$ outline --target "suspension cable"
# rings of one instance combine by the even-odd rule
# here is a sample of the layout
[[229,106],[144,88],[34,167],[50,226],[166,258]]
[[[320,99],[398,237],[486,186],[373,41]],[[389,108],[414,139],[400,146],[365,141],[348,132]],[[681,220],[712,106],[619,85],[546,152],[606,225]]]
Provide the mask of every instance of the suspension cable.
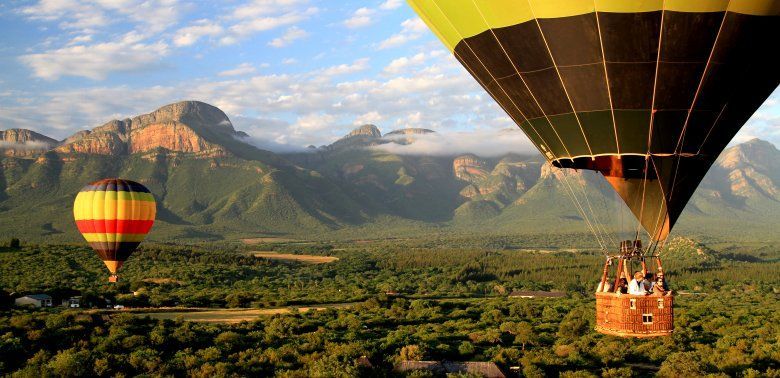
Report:
[[[559,177],[559,181],[563,182],[568,192],[568,194],[578,211],[585,221],[588,226],[595,237],[600,247],[605,254],[607,253],[607,249],[603,240],[600,234],[597,230],[593,225],[584,209],[574,193],[574,191],[569,184],[563,169],[555,167],[551,165],[553,172],[562,174],[561,175],[565,177],[561,179]],[[558,174],[555,174],[555,177],[558,178]]]

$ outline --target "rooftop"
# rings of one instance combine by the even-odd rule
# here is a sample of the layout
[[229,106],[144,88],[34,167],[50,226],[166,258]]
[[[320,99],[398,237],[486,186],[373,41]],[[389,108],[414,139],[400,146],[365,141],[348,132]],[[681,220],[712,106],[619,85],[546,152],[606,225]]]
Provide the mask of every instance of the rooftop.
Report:
[[32,298],[38,300],[51,300],[52,298],[52,297],[46,294],[32,294],[30,295],[25,295],[24,297]]

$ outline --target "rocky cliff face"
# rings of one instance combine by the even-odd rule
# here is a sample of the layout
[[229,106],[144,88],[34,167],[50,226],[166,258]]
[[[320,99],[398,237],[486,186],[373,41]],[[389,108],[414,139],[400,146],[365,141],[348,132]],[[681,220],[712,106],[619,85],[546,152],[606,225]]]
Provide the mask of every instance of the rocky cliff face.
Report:
[[376,138],[381,138],[382,136],[381,131],[374,125],[370,124],[366,124],[359,127],[351,131],[346,137],[347,138],[358,136],[364,136]]
[[359,127],[353,130],[345,136],[330,145],[326,146],[325,149],[329,150],[355,148],[359,148],[377,145],[383,143],[381,131],[374,125],[367,124]]
[[236,132],[225,113],[213,106],[198,101],[184,101],[165,106],[150,113],[123,120],[113,120],[90,131],[82,131],[65,140],[55,151],[62,153],[79,153],[109,155],[138,153],[160,148],[174,152],[190,153],[209,157],[230,155],[226,147],[214,141],[221,138],[233,139],[247,136],[243,133]]
[[10,129],[8,130],[0,130],[0,155],[7,156],[31,156],[39,154],[50,149],[58,143],[58,141],[33,131],[25,129]]
[[453,170],[456,177],[461,180],[471,182],[475,182],[485,178],[489,175],[487,164],[485,161],[472,154],[467,154],[456,157],[453,161]]
[[724,179],[716,188],[718,197],[725,198],[732,196],[747,198],[767,197],[774,200],[780,200],[780,152],[771,143],[756,139],[727,149],[716,162],[714,169],[722,171],[720,176]]

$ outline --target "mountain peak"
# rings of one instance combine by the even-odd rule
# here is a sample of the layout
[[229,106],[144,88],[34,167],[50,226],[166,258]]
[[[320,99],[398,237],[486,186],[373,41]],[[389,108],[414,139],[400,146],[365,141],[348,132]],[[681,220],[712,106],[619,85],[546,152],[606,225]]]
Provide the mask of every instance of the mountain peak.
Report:
[[31,130],[23,129],[10,129],[6,130],[0,130],[0,155],[11,156],[26,156],[39,153],[48,150],[57,144],[57,140],[51,138]]
[[729,148],[724,151],[718,159],[716,164],[727,169],[739,168],[748,165],[760,166],[764,167],[769,166],[773,166],[777,164],[777,160],[780,156],[780,151],[770,142],[758,138],[754,138],[748,141]]
[[345,138],[348,138],[356,136],[364,136],[376,138],[381,138],[382,136],[381,132],[378,127],[372,124],[366,124],[354,129],[350,133],[345,136]]
[[175,121],[185,123],[190,123],[195,122],[213,126],[223,127],[231,131],[235,131],[232,124],[226,114],[218,108],[212,105],[198,101],[189,100],[169,104],[159,108],[151,113],[135,117],[144,123]]
[[235,131],[227,115],[217,107],[198,101],[182,101],[161,107],[149,113],[122,120],[113,120],[90,131],[81,131],[68,138],[56,151],[63,153],[87,153],[109,155],[143,152],[160,148],[175,152],[194,153],[207,156],[226,155],[228,151],[227,145],[232,145],[247,134]]
[[768,141],[758,138],[754,138],[749,140],[738,145],[737,146],[737,147],[742,146],[748,146],[752,148],[759,148],[776,149],[775,145]]

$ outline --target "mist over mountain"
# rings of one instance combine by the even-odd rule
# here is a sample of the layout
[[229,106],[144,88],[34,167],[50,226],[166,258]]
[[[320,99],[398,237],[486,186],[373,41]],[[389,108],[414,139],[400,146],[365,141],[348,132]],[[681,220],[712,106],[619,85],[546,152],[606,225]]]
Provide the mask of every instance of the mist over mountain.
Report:
[[44,152],[56,145],[58,141],[33,131],[24,129],[10,129],[6,130],[0,130],[0,155],[9,156],[30,156]]
[[[297,151],[273,152],[256,147],[256,141],[235,127],[222,110],[202,102],[183,101],[125,120],[114,120],[59,141],[28,130],[0,130],[0,237],[15,236],[32,239],[79,240],[71,218],[73,197],[84,184],[106,177],[123,177],[144,183],[157,197],[159,216],[150,239],[167,241],[172,238],[217,239],[281,234],[334,237],[405,235],[424,232],[456,232],[512,234],[533,233],[584,233],[588,228],[568,197],[565,187],[519,131],[444,133],[426,129],[403,129],[384,132],[376,125],[362,125],[333,143]],[[780,152],[769,142],[754,140],[728,148],[713,166],[679,222],[676,230],[727,238],[738,229],[741,236],[758,237],[776,234],[780,204]],[[598,175],[572,172],[568,178],[581,184],[595,204],[607,204],[593,213],[615,220],[616,197]]]

